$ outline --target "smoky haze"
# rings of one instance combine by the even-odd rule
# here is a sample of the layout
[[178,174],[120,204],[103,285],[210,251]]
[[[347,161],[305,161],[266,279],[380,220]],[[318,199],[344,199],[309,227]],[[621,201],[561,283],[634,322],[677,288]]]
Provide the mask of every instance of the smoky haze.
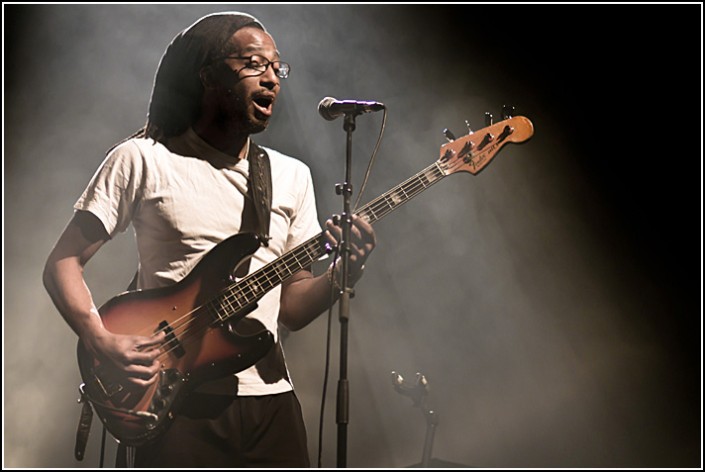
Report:
[[[385,133],[362,204],[435,162],[447,127],[459,136],[483,127],[485,110],[499,117],[502,104],[512,104],[535,124],[535,134],[527,143],[507,145],[483,173],[451,175],[376,224],[378,243],[351,303],[349,346],[350,414],[347,457],[349,467],[400,468],[420,462],[427,425],[420,409],[393,389],[390,373],[397,370],[411,383],[419,371],[430,381],[429,400],[439,419],[432,450],[437,464],[473,467],[697,467],[701,465],[701,233],[702,115],[701,5],[619,6],[535,5],[259,5],[3,5],[4,91],[3,463],[12,468],[97,467],[100,453],[100,422],[95,418],[84,462],[72,458],[79,412],[76,338],[53,306],[40,281],[45,259],[72,213],[72,207],[109,147],[144,124],[154,73],[164,49],[176,34],[207,13],[230,10],[250,12],[265,24],[293,71],[283,86],[273,123],[256,141],[302,159],[312,170],[321,222],[342,208],[333,186],[344,178],[345,136],[342,119],[330,122],[320,118],[316,106],[323,97],[381,101],[389,109]],[[324,314],[305,329],[286,336],[287,362],[306,418],[312,464],[316,463],[319,415],[325,362],[327,318]],[[105,246],[89,263],[85,276],[98,306],[125,288],[136,268],[132,229]],[[335,389],[338,378],[339,322],[333,310],[330,378],[323,427],[323,467],[336,465]],[[382,112],[357,117],[353,151],[353,183],[356,196],[382,121]],[[684,60],[667,61],[655,51],[676,51]],[[108,439],[106,465],[114,461],[115,441]],[[678,35],[663,27],[678,24]]]

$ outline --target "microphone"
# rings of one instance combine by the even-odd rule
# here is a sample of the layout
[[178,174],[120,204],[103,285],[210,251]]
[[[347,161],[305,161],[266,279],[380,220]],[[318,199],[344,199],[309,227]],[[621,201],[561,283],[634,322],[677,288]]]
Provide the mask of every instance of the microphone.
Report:
[[325,119],[331,121],[344,114],[351,113],[359,114],[379,111],[385,108],[384,104],[373,101],[339,100],[332,97],[326,97],[320,101],[318,108],[319,114]]

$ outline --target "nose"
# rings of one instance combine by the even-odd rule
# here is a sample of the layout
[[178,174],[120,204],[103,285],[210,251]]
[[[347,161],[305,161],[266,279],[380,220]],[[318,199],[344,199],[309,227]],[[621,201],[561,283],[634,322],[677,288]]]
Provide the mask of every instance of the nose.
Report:
[[271,63],[267,65],[267,66],[264,72],[260,77],[261,84],[268,89],[271,90],[280,85],[280,78],[276,74],[274,69],[274,65]]

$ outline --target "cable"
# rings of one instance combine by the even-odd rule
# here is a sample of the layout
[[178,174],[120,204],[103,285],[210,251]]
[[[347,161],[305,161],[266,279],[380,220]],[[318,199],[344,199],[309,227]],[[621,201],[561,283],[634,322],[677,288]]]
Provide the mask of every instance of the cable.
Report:
[[[322,468],[322,445],[324,418],[325,404],[329,373],[330,361],[331,334],[332,316],[333,307],[335,303],[335,293],[336,287],[334,283],[331,283],[330,292],[330,305],[328,311],[327,331],[326,342],[325,357],[324,376],[321,403],[319,422],[319,428],[318,449],[317,462],[318,468]],[[338,255],[338,249],[337,246],[333,254],[333,274],[335,274],[336,263]]]
[[365,175],[356,201],[353,207],[353,212],[357,209],[361,198],[363,194],[374,162],[383,136],[386,125],[387,114],[387,110],[388,109],[384,108],[383,113],[383,117],[379,135],[374,149],[367,167]]

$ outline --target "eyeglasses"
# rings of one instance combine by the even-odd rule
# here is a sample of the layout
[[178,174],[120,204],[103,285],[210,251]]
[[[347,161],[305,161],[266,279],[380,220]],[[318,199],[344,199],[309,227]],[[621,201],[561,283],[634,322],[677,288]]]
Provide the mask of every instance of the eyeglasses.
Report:
[[238,74],[244,71],[248,75],[243,75],[246,77],[252,77],[264,74],[270,65],[278,78],[284,79],[288,78],[291,69],[288,63],[280,61],[270,61],[265,57],[257,55],[254,55],[245,57],[237,56],[226,56],[220,59],[235,59],[247,61],[244,67],[238,70],[237,69]]

